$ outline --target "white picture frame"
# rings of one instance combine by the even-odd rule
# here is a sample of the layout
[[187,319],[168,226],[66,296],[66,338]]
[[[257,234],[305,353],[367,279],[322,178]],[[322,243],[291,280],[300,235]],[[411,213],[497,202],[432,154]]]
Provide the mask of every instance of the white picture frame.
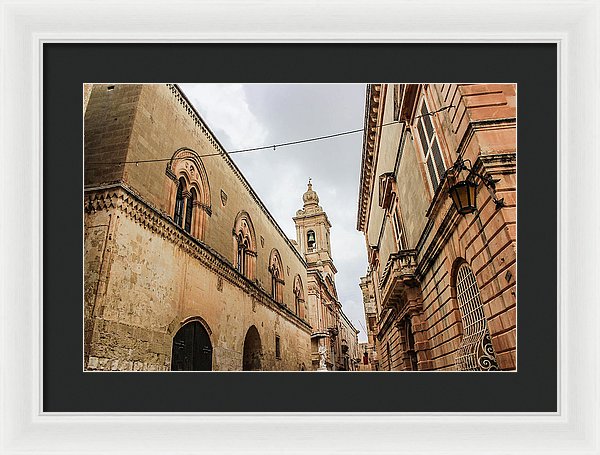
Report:
[[[1,8],[1,128],[2,218],[0,223],[2,280],[0,301],[2,326],[0,431],[2,453],[312,453],[475,453],[523,453],[600,454],[600,325],[598,305],[599,205],[595,197],[600,192],[598,147],[600,83],[599,75],[600,7],[596,1],[523,1],[519,2],[466,0],[461,2],[357,1],[312,3],[298,0],[277,2],[187,1],[172,3],[153,1],[94,2],[69,0],[61,2],[0,1]],[[304,413],[230,413],[182,414],[50,413],[41,411],[42,271],[42,44],[50,42],[99,42],[471,42],[557,42],[559,51],[558,258],[558,413]]]

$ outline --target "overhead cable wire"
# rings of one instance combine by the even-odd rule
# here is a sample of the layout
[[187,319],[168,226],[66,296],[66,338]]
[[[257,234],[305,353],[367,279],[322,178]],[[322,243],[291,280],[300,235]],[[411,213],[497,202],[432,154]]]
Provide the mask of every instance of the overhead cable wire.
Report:
[[[228,155],[271,149],[275,150],[278,148],[312,142],[329,139],[346,135],[354,134],[365,131],[363,127],[359,129],[345,131],[337,133],[305,139],[257,147],[234,150],[229,152],[225,151],[216,153],[198,154],[199,157],[204,157]],[[125,161],[101,162],[87,162],[85,166],[94,165],[114,165],[133,164],[159,162],[165,162],[178,159],[185,159],[185,157],[179,158],[168,158]],[[420,115],[414,117],[415,119],[433,115],[444,110],[450,109],[455,106],[450,105],[441,108],[437,110]],[[397,120],[374,127],[379,128],[391,125],[401,123],[401,121]]]

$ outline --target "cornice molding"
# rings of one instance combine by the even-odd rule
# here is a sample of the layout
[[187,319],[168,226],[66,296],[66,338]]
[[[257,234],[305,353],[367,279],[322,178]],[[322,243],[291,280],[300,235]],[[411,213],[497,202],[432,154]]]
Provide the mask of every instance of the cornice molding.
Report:
[[363,140],[363,151],[362,155],[360,179],[357,224],[357,229],[362,232],[365,228],[365,221],[370,199],[369,194],[373,186],[374,156],[380,132],[378,132],[378,124],[380,117],[380,110],[382,91],[382,84],[371,84],[367,86]]

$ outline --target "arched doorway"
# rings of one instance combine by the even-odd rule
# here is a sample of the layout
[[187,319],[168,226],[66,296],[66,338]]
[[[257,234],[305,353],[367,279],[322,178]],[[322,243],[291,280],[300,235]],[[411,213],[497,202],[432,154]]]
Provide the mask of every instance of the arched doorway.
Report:
[[212,370],[212,347],[209,334],[202,324],[198,321],[191,321],[181,327],[173,339],[171,366],[171,371],[208,371]]
[[258,331],[254,325],[248,329],[244,342],[243,353],[243,371],[261,371],[261,360],[262,350],[260,337]]

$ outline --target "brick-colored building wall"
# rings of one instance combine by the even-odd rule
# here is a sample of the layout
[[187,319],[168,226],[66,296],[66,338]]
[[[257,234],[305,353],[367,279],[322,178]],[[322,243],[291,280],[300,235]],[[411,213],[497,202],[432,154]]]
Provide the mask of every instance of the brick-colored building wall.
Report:
[[[392,369],[407,369],[407,340],[393,323],[410,315],[420,369],[452,370],[458,368],[457,359],[464,337],[464,324],[457,299],[456,273],[460,264],[467,263],[474,274],[498,367],[505,370],[516,369],[516,86],[511,84],[401,84],[395,87],[391,85],[371,86],[368,93],[358,225],[365,232],[371,267],[370,272],[377,301],[377,350],[384,370],[389,364],[387,349],[389,345]],[[443,177],[437,192],[430,183],[425,159],[415,125],[423,98],[427,105],[446,169],[451,166],[460,154],[476,171],[496,179],[496,198],[504,198],[504,205],[498,208],[481,182],[477,195],[478,212],[463,217],[457,213],[447,195],[450,177]],[[392,213],[398,212],[403,228],[403,244],[392,234]],[[412,305],[399,289],[416,291]],[[401,262],[397,254],[413,258],[411,262]],[[389,192],[381,207],[380,190]],[[396,120],[399,126],[380,127]],[[399,139],[396,128],[403,129]],[[390,183],[381,187],[381,181]]]

